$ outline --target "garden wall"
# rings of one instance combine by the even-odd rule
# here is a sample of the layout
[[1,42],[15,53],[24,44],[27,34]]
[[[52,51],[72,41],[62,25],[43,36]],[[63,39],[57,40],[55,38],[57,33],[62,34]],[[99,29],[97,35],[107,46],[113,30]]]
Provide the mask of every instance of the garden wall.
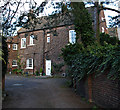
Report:
[[106,75],[99,75],[101,76],[94,78],[96,77],[93,77],[92,82],[92,100],[98,105],[103,107],[112,108],[116,108],[120,107],[120,81],[116,80],[114,81],[110,81],[112,80],[107,79]]
[[[88,82],[87,78],[85,78],[81,80],[80,81],[76,80],[76,93],[80,95],[82,97],[86,98],[88,100],[89,99],[88,94]],[[78,81],[78,82],[77,83],[77,81]]]
[[[107,77],[105,74],[98,76],[97,75],[96,79],[94,75],[91,77],[80,80],[78,84],[76,79],[76,87],[73,88],[76,88],[76,93],[90,101],[92,100],[92,102],[93,102],[97,105],[104,108],[120,108],[120,81],[118,80],[113,80],[115,81],[107,79]],[[74,83],[75,85],[75,80]]]

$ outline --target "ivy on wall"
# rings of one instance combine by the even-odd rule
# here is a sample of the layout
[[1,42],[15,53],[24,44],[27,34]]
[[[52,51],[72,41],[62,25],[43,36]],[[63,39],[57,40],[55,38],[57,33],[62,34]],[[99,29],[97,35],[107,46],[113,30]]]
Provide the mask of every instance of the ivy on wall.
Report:
[[74,22],[75,24],[75,29],[77,33],[77,37],[80,37],[81,39],[81,43],[78,43],[78,42],[74,44],[66,45],[65,48],[62,49],[62,55],[66,64],[67,66],[68,64],[68,72],[69,76],[82,80],[81,79],[91,74],[96,74],[94,75],[98,76],[105,73],[106,69],[108,72],[106,77],[112,80],[119,79],[120,81],[120,47],[118,39],[115,37],[111,37],[107,34],[103,33],[99,34],[100,42],[96,41],[97,40],[93,37],[94,35],[94,33],[92,29],[92,23],[91,18],[85,7],[84,3],[80,2],[81,3],[72,3],[72,12],[75,18]]
[[[107,72],[107,77],[110,79],[114,80],[116,79],[120,79],[120,49],[120,45],[114,45],[116,46],[109,44],[104,44],[104,46],[102,46],[96,43],[97,44],[95,44],[91,46],[86,47],[88,48],[84,48],[82,44],[79,44],[79,47],[78,47],[74,45],[73,48],[69,48],[67,47],[61,50],[63,51],[62,55],[65,61],[69,68],[69,75],[74,77],[78,77],[76,78],[81,79],[90,74],[96,73],[94,74],[97,76],[102,74],[107,70],[109,70],[108,74]],[[75,47],[76,48],[77,48],[75,52],[77,53],[75,53],[73,52]],[[76,45],[78,45],[77,43]]]

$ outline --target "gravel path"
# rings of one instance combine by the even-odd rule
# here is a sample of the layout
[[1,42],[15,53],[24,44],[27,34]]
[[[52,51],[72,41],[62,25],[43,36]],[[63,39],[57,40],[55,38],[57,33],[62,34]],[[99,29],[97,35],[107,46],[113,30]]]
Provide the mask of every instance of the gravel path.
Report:
[[8,95],[3,102],[3,108],[92,108],[93,105],[91,104],[86,103],[86,102],[81,100],[80,96],[75,94],[75,93],[72,89],[67,87],[66,84],[67,79],[65,78],[48,78],[32,77],[14,76],[7,75],[6,78],[6,91],[8,94]]

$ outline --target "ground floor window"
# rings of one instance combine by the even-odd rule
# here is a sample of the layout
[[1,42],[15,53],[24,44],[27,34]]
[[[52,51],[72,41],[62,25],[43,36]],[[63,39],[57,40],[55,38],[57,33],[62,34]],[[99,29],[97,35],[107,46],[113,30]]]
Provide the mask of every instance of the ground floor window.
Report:
[[31,58],[27,59],[26,64],[26,68],[31,69],[33,69],[33,60],[34,59]]
[[12,66],[17,66],[17,60],[13,60],[12,62]]

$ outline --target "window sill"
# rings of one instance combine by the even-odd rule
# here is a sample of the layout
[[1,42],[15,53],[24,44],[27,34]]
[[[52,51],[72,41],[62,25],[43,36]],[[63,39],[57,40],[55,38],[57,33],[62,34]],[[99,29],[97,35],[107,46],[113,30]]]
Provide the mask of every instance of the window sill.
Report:
[[24,69],[33,69],[33,67],[27,67]]
[[23,48],[19,48],[21,49],[25,49],[27,47],[21,47]]
[[28,44],[30,45],[26,45],[29,46],[34,46],[36,44]]
[[13,50],[17,51],[14,49],[13,49]]
[[12,65],[12,67],[17,67],[19,65]]

